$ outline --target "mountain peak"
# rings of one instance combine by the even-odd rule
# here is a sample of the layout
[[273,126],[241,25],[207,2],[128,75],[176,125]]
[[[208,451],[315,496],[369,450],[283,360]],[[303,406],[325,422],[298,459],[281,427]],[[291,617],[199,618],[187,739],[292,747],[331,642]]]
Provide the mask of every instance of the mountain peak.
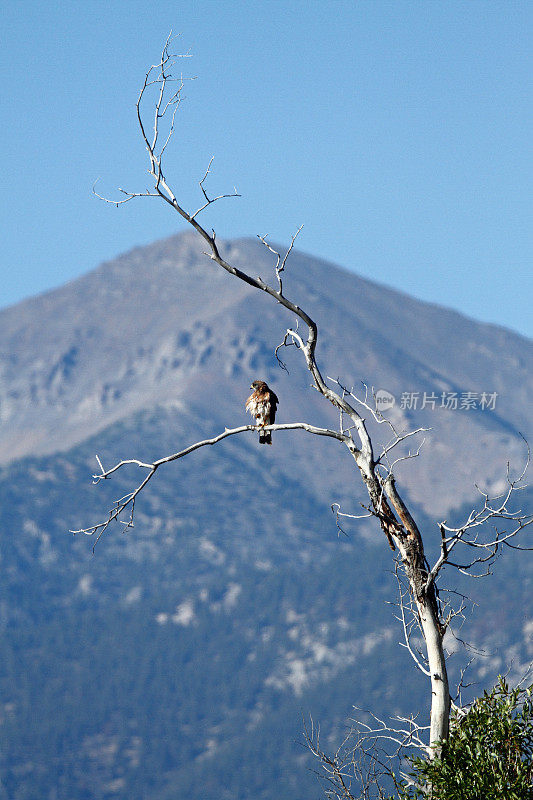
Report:
[[[286,310],[223,271],[204,254],[204,242],[192,232],[184,232],[145,247],[137,247],[67,285],[0,312],[0,462],[5,463],[27,455],[43,455],[65,450],[134,414],[176,404],[195,410],[212,429],[243,420],[242,399],[251,379],[260,375],[280,388],[284,421],[321,418],[329,413],[315,393],[308,391],[309,378],[297,353],[289,352],[291,376],[280,371],[272,352],[293,320]],[[319,324],[318,358],[325,374],[341,377],[347,386],[383,388],[395,397],[395,421],[403,426],[432,428],[423,467],[410,461],[409,475],[422,503],[440,487],[441,506],[448,507],[455,492],[460,503],[473,493],[474,476],[492,482],[505,473],[505,462],[523,454],[518,429],[526,435],[531,428],[529,397],[532,391],[533,355],[531,342],[506,330],[477,323],[447,309],[426,304],[366,280],[319,259],[294,251],[287,267],[284,284],[287,295],[308,311]],[[255,239],[220,242],[221,251],[229,262],[268,281],[274,279],[274,257]],[[497,405],[491,412],[451,410],[438,406],[445,393],[496,393]],[[415,407],[400,407],[403,395],[418,397]],[[432,407],[421,407],[424,395],[438,398]],[[213,407],[214,386],[217,390],[217,406]],[[287,449],[288,464],[295,455]]]

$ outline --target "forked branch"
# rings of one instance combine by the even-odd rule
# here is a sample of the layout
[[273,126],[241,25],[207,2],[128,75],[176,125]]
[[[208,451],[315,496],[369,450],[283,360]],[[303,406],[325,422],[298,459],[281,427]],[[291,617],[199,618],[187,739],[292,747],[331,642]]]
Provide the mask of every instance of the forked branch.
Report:
[[[533,524],[533,514],[519,509],[514,510],[510,505],[517,497],[519,492],[525,488],[524,479],[530,463],[529,446],[523,471],[515,479],[511,478],[509,464],[507,471],[507,489],[502,494],[491,498],[487,492],[477,488],[483,499],[482,507],[470,511],[467,518],[460,526],[455,527],[448,525],[445,520],[439,524],[441,539],[440,554],[428,574],[427,586],[434,582],[441,569],[446,565],[454,567],[469,577],[483,577],[490,574],[490,566],[504,546],[519,550],[533,550],[533,541],[527,546],[515,542],[517,536]],[[459,561],[451,561],[450,554],[461,545],[465,554],[470,550],[472,556]],[[475,568],[480,565],[487,565],[482,572],[474,572]]]
[[161,458],[152,463],[144,462],[137,459],[123,459],[110,468],[105,470],[98,455],[96,458],[101,471],[93,475],[93,484],[97,484],[104,480],[109,479],[112,475],[128,465],[134,465],[148,472],[140,483],[133,490],[117,500],[109,511],[106,519],[88,527],[69,531],[74,534],[97,535],[96,544],[112,522],[120,520],[125,511],[129,509],[130,515],[128,521],[122,523],[129,528],[133,527],[134,505],[138,496],[161,466],[172,462],[187,456],[201,448],[214,445],[231,436],[251,431],[271,431],[304,430],[314,435],[330,437],[346,444],[348,438],[336,431],[311,425],[303,422],[275,424],[263,427],[251,425],[246,425],[231,429],[226,429],[221,433],[214,437],[197,442],[173,454]]

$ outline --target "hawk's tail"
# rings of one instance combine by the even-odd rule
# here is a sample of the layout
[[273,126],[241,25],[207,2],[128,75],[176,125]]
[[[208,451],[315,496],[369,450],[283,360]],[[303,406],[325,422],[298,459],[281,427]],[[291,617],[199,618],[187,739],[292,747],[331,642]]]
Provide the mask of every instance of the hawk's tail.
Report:
[[271,431],[260,431],[259,434],[259,443],[262,444],[267,444],[271,445],[272,443]]

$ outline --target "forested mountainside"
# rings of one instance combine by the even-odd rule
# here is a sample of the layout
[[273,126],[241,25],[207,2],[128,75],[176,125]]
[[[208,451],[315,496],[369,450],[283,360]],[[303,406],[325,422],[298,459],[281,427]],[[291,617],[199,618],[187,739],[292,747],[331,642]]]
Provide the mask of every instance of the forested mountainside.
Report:
[[[427,710],[426,690],[403,647],[394,607],[397,590],[387,543],[371,520],[336,529],[331,502],[356,512],[361,494],[349,459],[334,444],[300,432],[277,432],[272,448],[259,447],[255,433],[230,439],[161,470],[137,503],[135,528],[109,530],[92,553],[93,539],[67,532],[100,519],[112,501],[131,488],[134,470],[93,487],[96,452],[106,465],[124,457],[155,458],[246,420],[243,405],[252,378],[265,377],[280,397],[279,422],[330,420],[293,351],[287,354],[288,376],[272,356],[287,321],[282,309],[215,269],[188,233],[125,255],[67,286],[0,312],[0,538],[3,579],[0,588],[1,625],[0,794],[1,799],[151,800],[245,798],[307,800],[322,794],[300,734],[309,715],[321,725],[324,744],[340,742],[356,705],[383,715]],[[398,425],[431,427],[420,457],[405,464],[401,477],[428,541],[438,546],[437,520],[460,516],[477,495],[473,483],[495,489],[504,477],[507,460],[521,467],[525,452],[520,433],[531,431],[531,342],[506,330],[473,322],[449,310],[427,305],[297,252],[288,267],[287,292],[321,324],[318,355],[326,373],[357,387],[361,381],[395,395],[394,418]],[[517,675],[533,657],[532,558],[508,552],[494,564],[494,575],[468,585],[451,576],[450,589],[467,593],[479,603],[458,635],[486,652],[470,667],[475,693],[508,667]],[[224,244],[226,256],[266,278],[272,262],[256,242],[241,240]],[[476,407],[443,407],[440,396],[473,394]],[[449,640],[454,675],[469,657],[458,640]],[[482,393],[495,395],[493,407],[480,408]],[[531,505],[531,494],[522,494],[522,505]]]

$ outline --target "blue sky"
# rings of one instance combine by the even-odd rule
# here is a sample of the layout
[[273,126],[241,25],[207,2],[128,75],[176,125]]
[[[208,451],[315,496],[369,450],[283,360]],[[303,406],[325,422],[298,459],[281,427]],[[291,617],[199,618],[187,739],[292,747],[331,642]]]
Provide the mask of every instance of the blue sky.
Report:
[[533,4],[529,2],[333,0],[329,2],[212,0],[143,2],[38,2],[23,0],[4,9],[3,75],[2,268],[0,307],[61,284],[136,245],[145,244],[184,228],[179,219],[155,200],[138,200],[118,209],[98,201],[90,191],[95,178],[100,178],[99,188],[110,195],[119,186],[134,190],[146,188],[146,162],[135,119],[135,100],[147,66],[156,60],[170,28],[181,34],[181,49],[194,55],[183,64],[184,74],[198,76],[187,88],[166,172],[177,194],[190,206],[198,205],[197,182],[215,154],[210,188],[217,193],[237,188],[244,196],[217,204],[203,220],[222,238],[263,233],[282,243],[303,223],[299,248],[419,297],[456,308],[469,315],[532,335],[531,102]]

